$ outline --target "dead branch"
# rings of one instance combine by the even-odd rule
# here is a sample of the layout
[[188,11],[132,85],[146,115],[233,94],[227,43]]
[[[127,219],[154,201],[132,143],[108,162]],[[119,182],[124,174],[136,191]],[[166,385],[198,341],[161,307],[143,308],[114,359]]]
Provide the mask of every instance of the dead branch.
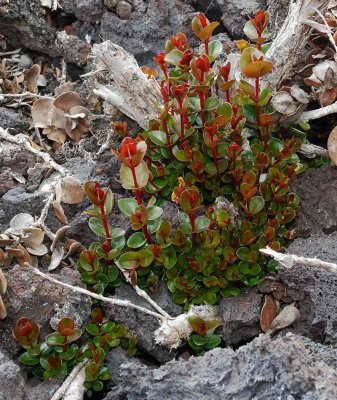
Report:
[[77,398],[83,398],[83,394],[84,390],[83,384],[85,377],[85,369],[90,360],[86,359],[76,366],[65,380],[61,386],[54,394],[50,400],[59,400],[63,398],[70,400],[75,400],[75,397],[67,397],[70,396],[74,396],[74,392],[72,390],[74,386],[78,386],[77,392],[82,393],[82,397]]
[[67,175],[65,169],[54,161],[48,153],[45,153],[41,151],[34,149],[27,138],[23,137],[13,136],[12,135],[8,133],[7,128],[6,130],[1,127],[0,128],[0,139],[1,139],[14,144],[25,148],[32,153],[43,159],[43,160],[46,164],[47,165],[53,168],[59,172],[63,176]]
[[324,13],[327,9],[329,0],[293,0],[290,4],[287,17],[266,55],[273,63],[273,72],[266,78],[273,86],[278,87],[283,81],[292,76],[297,65],[300,57],[309,37],[311,28],[303,24],[302,20],[305,20],[314,13],[314,8]]
[[96,81],[95,86],[94,93],[116,107],[126,115],[137,122],[143,129],[148,129],[148,121],[158,116],[158,111],[155,105],[162,103],[159,84],[155,79],[149,78],[141,71],[135,58],[121,47],[109,41],[106,41],[100,44],[95,44],[92,51],[94,58],[95,68],[106,83],[104,85]]
[[337,113],[337,102],[336,102],[332,104],[315,110],[303,112],[301,116],[300,117],[299,121],[303,121],[306,122],[311,120],[318,119],[331,114]]
[[119,306],[132,308],[137,310],[155,317],[160,320],[164,320],[165,317],[158,313],[152,311],[148,309],[137,305],[130,302],[131,301],[109,298],[105,297],[101,295],[96,294],[85,289],[75,286],[70,285],[60,281],[52,277],[33,267],[27,263],[24,264],[30,267],[33,273],[40,276],[44,279],[48,280],[54,283],[65,287],[73,291],[87,295],[91,297],[110,304]]
[[322,157],[329,157],[329,153],[328,150],[322,147],[312,144],[308,143],[310,144],[302,144],[300,149],[299,152],[305,155],[314,155]]
[[275,251],[269,247],[259,250],[263,254],[272,256],[273,258],[287,268],[291,268],[297,265],[300,266],[305,266],[318,268],[330,272],[337,273],[337,264],[323,261],[319,259],[315,258],[308,258],[290,254],[285,254],[279,253]]

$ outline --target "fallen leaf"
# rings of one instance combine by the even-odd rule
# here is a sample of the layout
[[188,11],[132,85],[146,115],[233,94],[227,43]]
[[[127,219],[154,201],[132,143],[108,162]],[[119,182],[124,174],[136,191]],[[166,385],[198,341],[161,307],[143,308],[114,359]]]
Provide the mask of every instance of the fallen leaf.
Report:
[[274,297],[266,295],[265,298],[264,304],[261,311],[260,320],[260,324],[261,330],[266,333],[269,329],[273,320],[276,318],[277,314],[277,307],[275,302]]
[[7,289],[7,281],[3,272],[2,271],[1,267],[0,270],[0,296],[2,296],[6,293]]
[[67,217],[66,217],[63,209],[61,205],[58,201],[55,201],[52,203],[55,214],[58,219],[62,224],[67,225],[68,223]]
[[42,229],[35,227],[27,227],[29,228],[25,228],[22,230],[23,236],[23,241],[26,247],[28,247],[32,249],[36,249],[42,245],[44,238],[44,232]]
[[24,228],[28,228],[30,226],[34,223],[34,219],[33,216],[27,213],[19,213],[12,218],[10,222],[10,226],[9,231],[12,233],[20,234],[21,232]]
[[63,203],[68,204],[79,204],[84,200],[85,196],[85,192],[81,183],[79,180],[71,176],[66,176],[60,180],[56,186],[55,190],[56,194],[56,200]]
[[300,313],[298,309],[293,305],[287,305],[280,313],[272,322],[270,326],[270,328],[268,332],[272,334],[273,333],[277,331],[285,328],[291,325],[300,317]]
[[27,250],[29,254],[36,256],[42,256],[48,253],[48,251],[47,247],[43,244],[42,244],[36,248],[31,248],[27,247],[26,250]]
[[48,271],[51,271],[57,268],[60,264],[64,256],[64,250],[63,246],[59,245],[60,246],[55,247],[51,257],[51,261],[49,267],[48,266]]
[[5,307],[1,296],[0,297],[0,318],[1,320],[6,318],[7,316],[7,312]]
[[337,166],[337,127],[335,127],[331,132],[328,139],[327,145],[329,156],[334,165]]

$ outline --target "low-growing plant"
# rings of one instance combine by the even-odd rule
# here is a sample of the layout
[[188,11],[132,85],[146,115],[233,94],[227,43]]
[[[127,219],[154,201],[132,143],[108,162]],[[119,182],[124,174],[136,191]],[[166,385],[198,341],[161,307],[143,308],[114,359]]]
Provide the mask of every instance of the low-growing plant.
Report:
[[[118,276],[118,268],[129,276],[133,285],[156,290],[157,279],[163,279],[173,295],[173,300],[187,309],[190,305],[203,303],[214,304],[222,297],[239,295],[241,285],[256,285],[264,275],[275,268],[275,263],[266,259],[258,250],[268,245],[278,251],[296,236],[294,230],[289,230],[288,225],[295,217],[299,209],[299,198],[290,191],[290,180],[303,171],[304,167],[296,154],[306,137],[302,125],[280,126],[280,114],[272,106],[273,90],[263,78],[272,71],[273,64],[264,57],[267,48],[269,13],[260,11],[246,24],[244,30],[251,42],[243,40],[237,42],[238,54],[234,54],[227,48],[227,60],[222,62],[223,46],[219,40],[211,41],[211,35],[217,24],[209,22],[202,13],[192,20],[193,30],[202,42],[198,52],[192,51],[184,34],[180,33],[166,41],[165,52],[158,54],[156,60],[163,73],[160,83],[163,104],[158,104],[159,118],[150,122],[150,129],[141,133],[134,139],[129,137],[126,123],[115,123],[116,132],[123,137],[119,150],[112,151],[121,162],[120,177],[122,187],[133,192],[136,198],[119,199],[118,205],[121,212],[130,218],[130,226],[134,233],[125,238],[125,232],[109,226],[107,216],[112,207],[109,189],[103,189],[95,182],[87,182],[85,190],[95,207],[90,212],[89,227],[105,241],[100,245],[95,243],[90,249],[92,262],[86,262],[87,273],[81,272],[88,284],[88,274],[93,277],[90,282],[97,291],[97,281],[112,272],[119,285],[123,275]],[[179,206],[178,217],[179,223],[175,225],[163,218],[163,209],[159,206],[164,199],[170,199]],[[83,253],[78,268],[84,270],[83,261],[90,253]],[[106,288],[110,281],[104,278]]]
[[205,320],[199,317],[193,316],[195,317],[189,317],[188,321],[194,333],[191,334],[188,340],[190,346],[197,354],[201,354],[218,346],[221,342],[221,337],[214,333],[215,329],[222,323],[222,321],[216,320]]
[[87,390],[87,395],[91,396],[94,391],[102,391],[104,381],[111,379],[111,375],[104,363],[106,355],[111,348],[121,345],[127,352],[131,356],[136,353],[137,337],[124,326],[109,321],[104,317],[101,309],[97,307],[92,310],[91,317],[91,321],[86,327],[86,331],[92,336],[85,347],[79,347],[75,343],[82,335],[82,331],[75,327],[74,321],[70,318],[64,318],[59,321],[57,331],[46,336],[45,341],[39,344],[40,327],[35,322],[25,317],[19,319],[16,326],[13,330],[13,335],[15,339],[26,351],[19,356],[19,361],[23,364],[30,367],[34,367],[32,371],[35,376],[41,379],[49,380],[54,377],[63,378],[70,373],[74,366],[86,358],[91,359],[85,370],[85,378],[84,385]]

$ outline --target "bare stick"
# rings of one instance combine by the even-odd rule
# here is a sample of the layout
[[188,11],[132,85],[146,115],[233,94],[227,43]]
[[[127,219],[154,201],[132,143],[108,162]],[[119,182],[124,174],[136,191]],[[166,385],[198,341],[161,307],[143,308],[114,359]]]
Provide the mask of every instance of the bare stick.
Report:
[[8,133],[7,128],[6,130],[1,127],[0,128],[0,139],[5,140],[9,142],[20,146],[25,148],[31,152],[32,153],[43,159],[44,162],[49,166],[60,172],[61,175],[64,176],[66,175],[65,169],[54,161],[49,154],[40,151],[33,148],[28,139],[23,137],[13,136],[12,135]]
[[51,399],[52,400],[59,400],[65,395],[68,390],[68,389],[72,383],[77,377],[85,368],[89,362],[89,361],[90,360],[86,359],[79,364],[75,367],[66,379],[61,386],[54,394]]
[[311,144],[302,144],[300,148],[299,152],[305,155],[316,155],[322,157],[329,157],[329,155],[328,150],[324,148],[310,143]]
[[298,121],[302,121],[306,122],[311,120],[318,119],[331,114],[337,113],[337,102],[336,102],[332,104],[331,105],[314,110],[310,111],[303,112]]
[[117,261],[115,263],[119,269],[122,273],[127,282],[130,283],[133,288],[139,296],[143,298],[155,309],[164,317],[168,319],[173,318],[168,313],[159,306],[156,302],[152,300],[144,290],[140,289],[138,285],[133,285],[129,276],[120,266]]
[[24,92],[22,93],[17,94],[9,93],[6,94],[2,93],[0,95],[0,100],[3,98],[23,98],[28,97],[45,98],[52,98],[48,96],[39,95],[34,93],[28,92]]
[[73,286],[60,281],[44,273],[36,268],[32,267],[29,263],[25,263],[25,265],[31,268],[32,272],[41,277],[54,283],[65,287],[73,291],[84,294],[91,297],[110,304],[119,306],[132,308],[157,318],[160,320],[164,320],[166,318],[160,314],[159,314],[148,309],[134,304],[129,301],[125,300],[115,299],[105,297],[76,286]]
[[325,270],[329,272],[337,273],[337,264],[323,261],[319,259],[315,258],[308,258],[290,254],[285,254],[279,253],[275,251],[269,247],[259,250],[263,254],[272,256],[273,258],[287,268],[291,268],[297,265],[305,266],[314,267]]

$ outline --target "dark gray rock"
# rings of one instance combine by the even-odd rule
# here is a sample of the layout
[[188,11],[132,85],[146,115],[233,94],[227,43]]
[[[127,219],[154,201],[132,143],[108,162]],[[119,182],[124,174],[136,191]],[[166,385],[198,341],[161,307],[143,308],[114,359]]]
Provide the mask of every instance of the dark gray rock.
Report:
[[248,0],[244,2],[239,2],[235,0],[217,0],[221,11],[221,20],[224,26],[232,39],[240,39],[244,36],[243,32],[243,28],[248,19],[254,16],[256,12],[260,9],[266,9],[267,5],[265,0]]
[[24,390],[25,381],[24,376],[20,369],[19,365],[16,363],[0,348],[0,383],[1,381],[0,390],[0,400],[24,400],[24,395],[23,388]]
[[191,29],[191,20],[194,14],[193,9],[185,4],[182,0],[140,0],[133,3],[133,9],[129,19],[122,19],[116,14],[109,11],[104,12],[101,22],[101,35],[104,40],[109,40],[120,45],[133,54],[140,65],[155,66],[153,57],[164,49],[166,39],[182,30],[186,34],[193,45],[198,44]]
[[261,333],[260,326],[260,314],[263,301],[263,295],[257,293],[255,288],[244,288],[239,296],[237,297],[226,298],[222,299],[219,308],[219,314],[224,320],[222,331],[222,337],[227,345],[236,345],[253,338]]
[[300,198],[301,211],[298,216],[294,224],[299,236],[304,237],[308,237],[316,233],[319,234],[323,233],[328,234],[337,231],[337,169],[332,166],[325,165],[320,168],[310,168],[302,174],[295,178],[291,184],[291,188]]
[[0,231],[7,229],[10,221],[14,216],[20,213],[29,213],[34,216],[40,216],[42,210],[45,202],[49,194],[50,193],[42,192],[27,193],[22,187],[18,187],[8,191],[0,200],[0,209],[3,213],[0,224]]
[[290,269],[280,266],[278,270],[279,277],[286,285],[287,293],[294,301],[298,301],[298,306],[300,313],[300,318],[288,329],[292,332],[306,336],[313,340],[331,344],[337,343],[337,332],[336,330],[337,324],[336,300],[335,296],[337,289],[337,276],[333,273],[306,266],[295,266]]
[[24,400],[50,400],[54,394],[62,384],[62,379],[54,377],[51,381],[42,381],[36,378],[34,378],[27,380],[24,391]]
[[100,21],[103,11],[102,0],[75,0],[76,8],[75,14],[78,19],[83,21],[88,22],[94,23]]
[[[116,387],[106,396],[105,400],[127,399],[131,400],[153,400],[161,398],[168,400],[182,399],[187,400],[211,400],[216,399],[233,400],[244,400],[248,399],[263,400],[274,398],[280,400],[292,400],[296,399],[311,400],[330,400],[337,397],[337,371],[334,364],[328,356],[329,349],[324,346],[313,344],[309,341],[295,335],[290,334],[284,337],[273,340],[267,335],[261,335],[248,344],[239,348],[236,352],[230,349],[215,349],[200,357],[192,357],[188,360],[172,361],[155,370],[144,366],[137,368],[133,365],[123,363],[120,367],[120,372],[123,382]],[[322,358],[317,355],[321,354]]]
[[18,0],[14,2],[4,2],[0,3],[0,31],[5,37],[7,42],[15,48],[22,48],[31,50],[54,56],[59,55],[59,51],[55,41],[57,33],[56,29],[48,25],[44,17],[43,11],[40,0]]
[[21,114],[22,115],[18,115],[18,113],[10,109],[4,107],[0,107],[0,126],[4,129],[8,129],[10,134],[11,133],[15,134],[20,133],[25,133],[28,129],[30,125],[27,118]]
[[114,385],[118,385],[124,381],[120,375],[120,365],[125,364],[134,365],[135,368],[140,368],[142,364],[140,360],[135,357],[129,357],[126,351],[119,346],[118,346],[107,353],[105,361],[105,365],[109,370],[112,377],[111,381],[107,381],[107,385],[109,389]]
[[[104,305],[108,317],[113,320],[126,326],[137,334],[139,340],[138,345],[140,349],[154,357],[154,358],[160,362],[165,362],[172,359],[176,353],[172,351],[171,352],[166,348],[159,345],[154,342],[154,332],[159,326],[158,320],[154,317],[136,310],[129,308],[117,306],[113,306],[109,304]],[[172,302],[172,297],[164,283],[160,281],[156,295],[151,293],[151,297],[166,311],[174,316],[181,313],[181,308]],[[152,309],[150,305],[136,293],[130,285],[124,285],[116,289],[116,298],[122,299],[126,299],[140,306]]]
[[[91,309],[91,301],[89,297],[85,295],[81,295],[63,287],[41,278],[40,276],[33,274],[31,270],[16,266],[5,273],[8,284],[8,289],[4,299],[8,314],[7,318],[0,322],[0,342],[6,349],[10,353],[15,354],[19,347],[12,336],[11,332],[16,323],[19,318],[24,317],[30,318],[39,324],[41,328],[41,340],[48,334],[52,332],[50,324],[51,318],[54,329],[57,322],[61,317],[70,316],[75,320],[76,326],[83,329],[88,321]],[[64,267],[59,273],[54,275],[55,278],[72,285],[83,287],[85,286],[81,280],[79,272]]]

